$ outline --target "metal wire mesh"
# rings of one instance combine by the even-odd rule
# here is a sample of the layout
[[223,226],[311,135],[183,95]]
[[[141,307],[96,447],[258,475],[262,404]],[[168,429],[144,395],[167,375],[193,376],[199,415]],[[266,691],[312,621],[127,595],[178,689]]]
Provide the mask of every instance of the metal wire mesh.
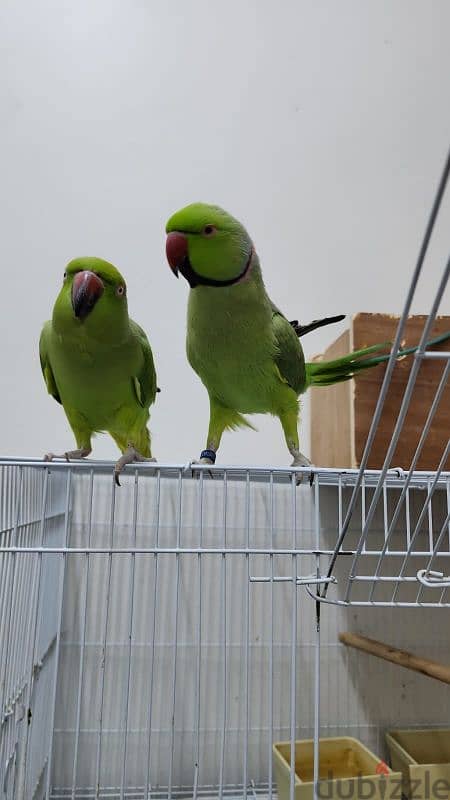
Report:
[[[0,734],[0,782],[6,798],[142,798],[274,796],[275,790],[271,751],[273,743],[351,731],[382,752],[381,732],[392,710],[403,716],[393,698],[388,710],[369,713],[349,688],[337,632],[350,624],[344,613],[366,605],[385,613],[384,630],[391,630],[391,606],[414,606],[414,614],[449,605],[447,591],[421,586],[417,571],[449,562],[449,538],[439,536],[449,508],[450,476],[418,473],[409,481],[403,513],[389,536],[389,521],[405,485],[405,476],[388,473],[369,537],[359,546],[367,507],[376,488],[379,473],[366,472],[346,542],[348,555],[340,555],[322,617],[322,633],[317,629],[315,594],[333,555],[340,526],[358,474],[319,469],[312,484],[297,485],[295,470],[229,468],[191,471],[183,465],[130,468],[119,490],[114,485],[111,465],[80,465],[3,462],[0,471],[3,495],[0,548],[2,712]],[[445,717],[448,709],[437,696],[423,711],[422,725]],[[319,718],[319,690],[327,711]],[[414,533],[421,518],[426,522]]]
[[[260,514],[251,497],[262,484],[246,478],[228,483],[227,474],[205,486],[203,475],[195,482],[182,469],[159,470],[153,479],[139,474],[118,493],[104,468],[11,466],[1,468],[8,508],[2,531],[2,591],[10,600],[3,604],[1,665],[5,674],[3,698],[2,751],[3,782],[6,796],[123,796],[150,797],[201,794],[214,785],[223,795],[240,785],[245,795],[251,786],[250,774],[258,775],[258,790],[272,782],[271,772],[258,770],[262,747],[268,764],[274,731],[287,736],[293,693],[281,688],[289,664],[295,663],[297,590],[295,578],[280,587],[277,599],[265,592],[262,606],[258,599],[261,590],[249,580],[258,557],[272,550],[275,527],[264,521],[265,535],[260,542],[254,516]],[[292,499],[275,510],[273,475],[266,500],[279,517],[280,554],[286,574],[296,575],[295,483],[283,485]],[[44,674],[50,677],[42,709],[36,696]],[[270,645],[254,644],[266,637],[264,619],[272,619]],[[283,622],[275,632],[273,622],[275,602],[280,604]],[[281,700],[267,708],[260,698],[278,692]],[[250,684],[250,669],[261,671],[261,679]],[[270,647],[269,666],[259,655]]]
[[[385,483],[399,440],[402,435],[409,408],[415,391],[420,391],[417,380],[421,366],[428,359],[437,359],[443,363],[442,375],[422,429],[417,431],[416,445],[410,465],[402,465],[403,469],[408,469],[402,489],[387,529],[384,544],[374,576],[374,584],[380,582],[382,575],[382,567],[386,565],[386,557],[390,552],[394,527],[404,512],[409,523],[408,492],[421,454],[427,441],[433,430],[433,421],[448,382],[450,367],[450,351],[427,351],[426,346],[432,327],[447,291],[450,273],[450,256],[433,290],[431,305],[404,392],[392,435],[387,448],[383,465],[367,510],[364,514],[362,528],[350,572],[350,579],[345,595],[345,603],[350,601],[354,581],[368,579],[357,575],[360,557],[367,545],[378,504],[385,490]],[[450,154],[449,150],[438,186],[399,323],[371,424],[356,481],[344,517],[340,522],[339,536],[328,569],[327,577],[332,575],[338,558],[345,552],[344,547],[364,480],[366,468],[377,431],[383,423],[383,410],[395,368],[403,334],[424,268],[429,246],[437,221],[450,174]],[[448,514],[441,524],[438,535],[434,538],[432,518],[432,508],[433,496],[449,463],[450,445],[449,428],[443,433],[444,447],[428,489],[428,496],[412,532],[408,531],[406,552],[398,573],[399,583],[407,581],[408,565],[414,559],[420,538],[423,524],[428,513],[429,523],[430,551],[429,560],[418,576],[424,588],[439,587],[446,590],[450,585],[450,577],[439,569],[436,562],[442,557],[450,519]],[[328,584],[324,584],[323,590],[317,593],[317,599],[326,600]],[[400,589],[397,585],[392,596],[392,602],[397,603]],[[376,595],[373,585],[368,600],[372,603]],[[421,602],[424,594],[421,590],[416,597],[416,602]],[[447,598],[444,591],[442,599]]]
[[[1,652],[0,669],[1,718],[0,751],[0,782],[5,797],[32,796],[41,779],[52,741],[55,685],[60,639],[59,619],[61,608],[64,556],[52,557],[45,554],[46,547],[60,547],[64,545],[69,517],[69,491],[68,476],[58,472],[50,479],[46,471],[12,466],[0,469],[1,504],[0,509],[0,633]],[[23,547],[36,547],[40,551],[29,557],[23,557],[17,553]],[[34,714],[39,722],[35,726]]]

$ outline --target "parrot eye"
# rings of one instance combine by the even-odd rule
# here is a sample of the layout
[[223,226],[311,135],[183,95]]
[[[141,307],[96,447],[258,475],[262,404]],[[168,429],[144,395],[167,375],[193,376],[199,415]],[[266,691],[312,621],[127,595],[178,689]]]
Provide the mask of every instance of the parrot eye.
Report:
[[63,278],[64,281],[67,277],[67,271],[64,271]]
[[125,288],[123,285],[119,285],[116,290],[117,297],[118,296],[123,296],[125,293]]
[[207,237],[209,237],[213,236],[216,232],[216,228],[214,225],[208,224],[203,228],[203,235]]

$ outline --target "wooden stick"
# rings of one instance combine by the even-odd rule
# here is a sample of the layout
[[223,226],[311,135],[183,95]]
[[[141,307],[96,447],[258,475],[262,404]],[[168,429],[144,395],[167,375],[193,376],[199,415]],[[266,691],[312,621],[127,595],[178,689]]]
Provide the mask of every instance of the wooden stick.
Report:
[[422,658],[377,641],[349,632],[343,632],[339,634],[339,640],[344,644],[401,666],[423,674],[450,685],[450,666],[424,658]]

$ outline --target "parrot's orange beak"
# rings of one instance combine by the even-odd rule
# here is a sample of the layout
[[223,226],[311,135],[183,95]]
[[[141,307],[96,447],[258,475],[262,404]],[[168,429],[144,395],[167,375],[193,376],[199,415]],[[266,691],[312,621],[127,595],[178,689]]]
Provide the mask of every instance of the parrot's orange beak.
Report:
[[75,316],[80,320],[84,320],[91,311],[102,294],[104,289],[104,285],[101,279],[94,273],[88,270],[84,270],[75,274],[72,287],[72,304]]
[[181,266],[188,255],[188,242],[187,238],[183,233],[176,231],[168,233],[166,243],[166,254],[168,262],[175,276],[178,277],[178,273]]

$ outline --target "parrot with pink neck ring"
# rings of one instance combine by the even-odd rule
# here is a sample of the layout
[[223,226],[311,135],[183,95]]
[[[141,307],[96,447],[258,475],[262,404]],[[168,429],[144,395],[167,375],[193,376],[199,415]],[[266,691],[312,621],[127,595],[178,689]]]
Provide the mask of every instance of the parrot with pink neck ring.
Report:
[[[269,413],[279,418],[294,468],[309,466],[311,461],[300,451],[298,430],[299,412],[299,397],[311,386],[325,386],[350,379],[359,371],[377,366],[390,358],[389,353],[381,354],[391,343],[375,344],[332,361],[306,363],[299,337],[320,326],[344,319],[343,315],[316,321],[304,326],[289,321],[270,299],[265,288],[258,256],[250,236],[240,222],[218,206],[194,202],[175,213],[167,222],[166,256],[174,274],[183,276],[190,285],[187,318],[187,354],[189,362],[207,389],[210,403],[210,417],[205,449],[201,452],[200,463],[214,464],[224,430],[244,426],[253,427],[243,415],[258,413]],[[416,351],[414,347],[399,351],[399,358]],[[432,344],[450,338],[449,333],[427,343]]]

